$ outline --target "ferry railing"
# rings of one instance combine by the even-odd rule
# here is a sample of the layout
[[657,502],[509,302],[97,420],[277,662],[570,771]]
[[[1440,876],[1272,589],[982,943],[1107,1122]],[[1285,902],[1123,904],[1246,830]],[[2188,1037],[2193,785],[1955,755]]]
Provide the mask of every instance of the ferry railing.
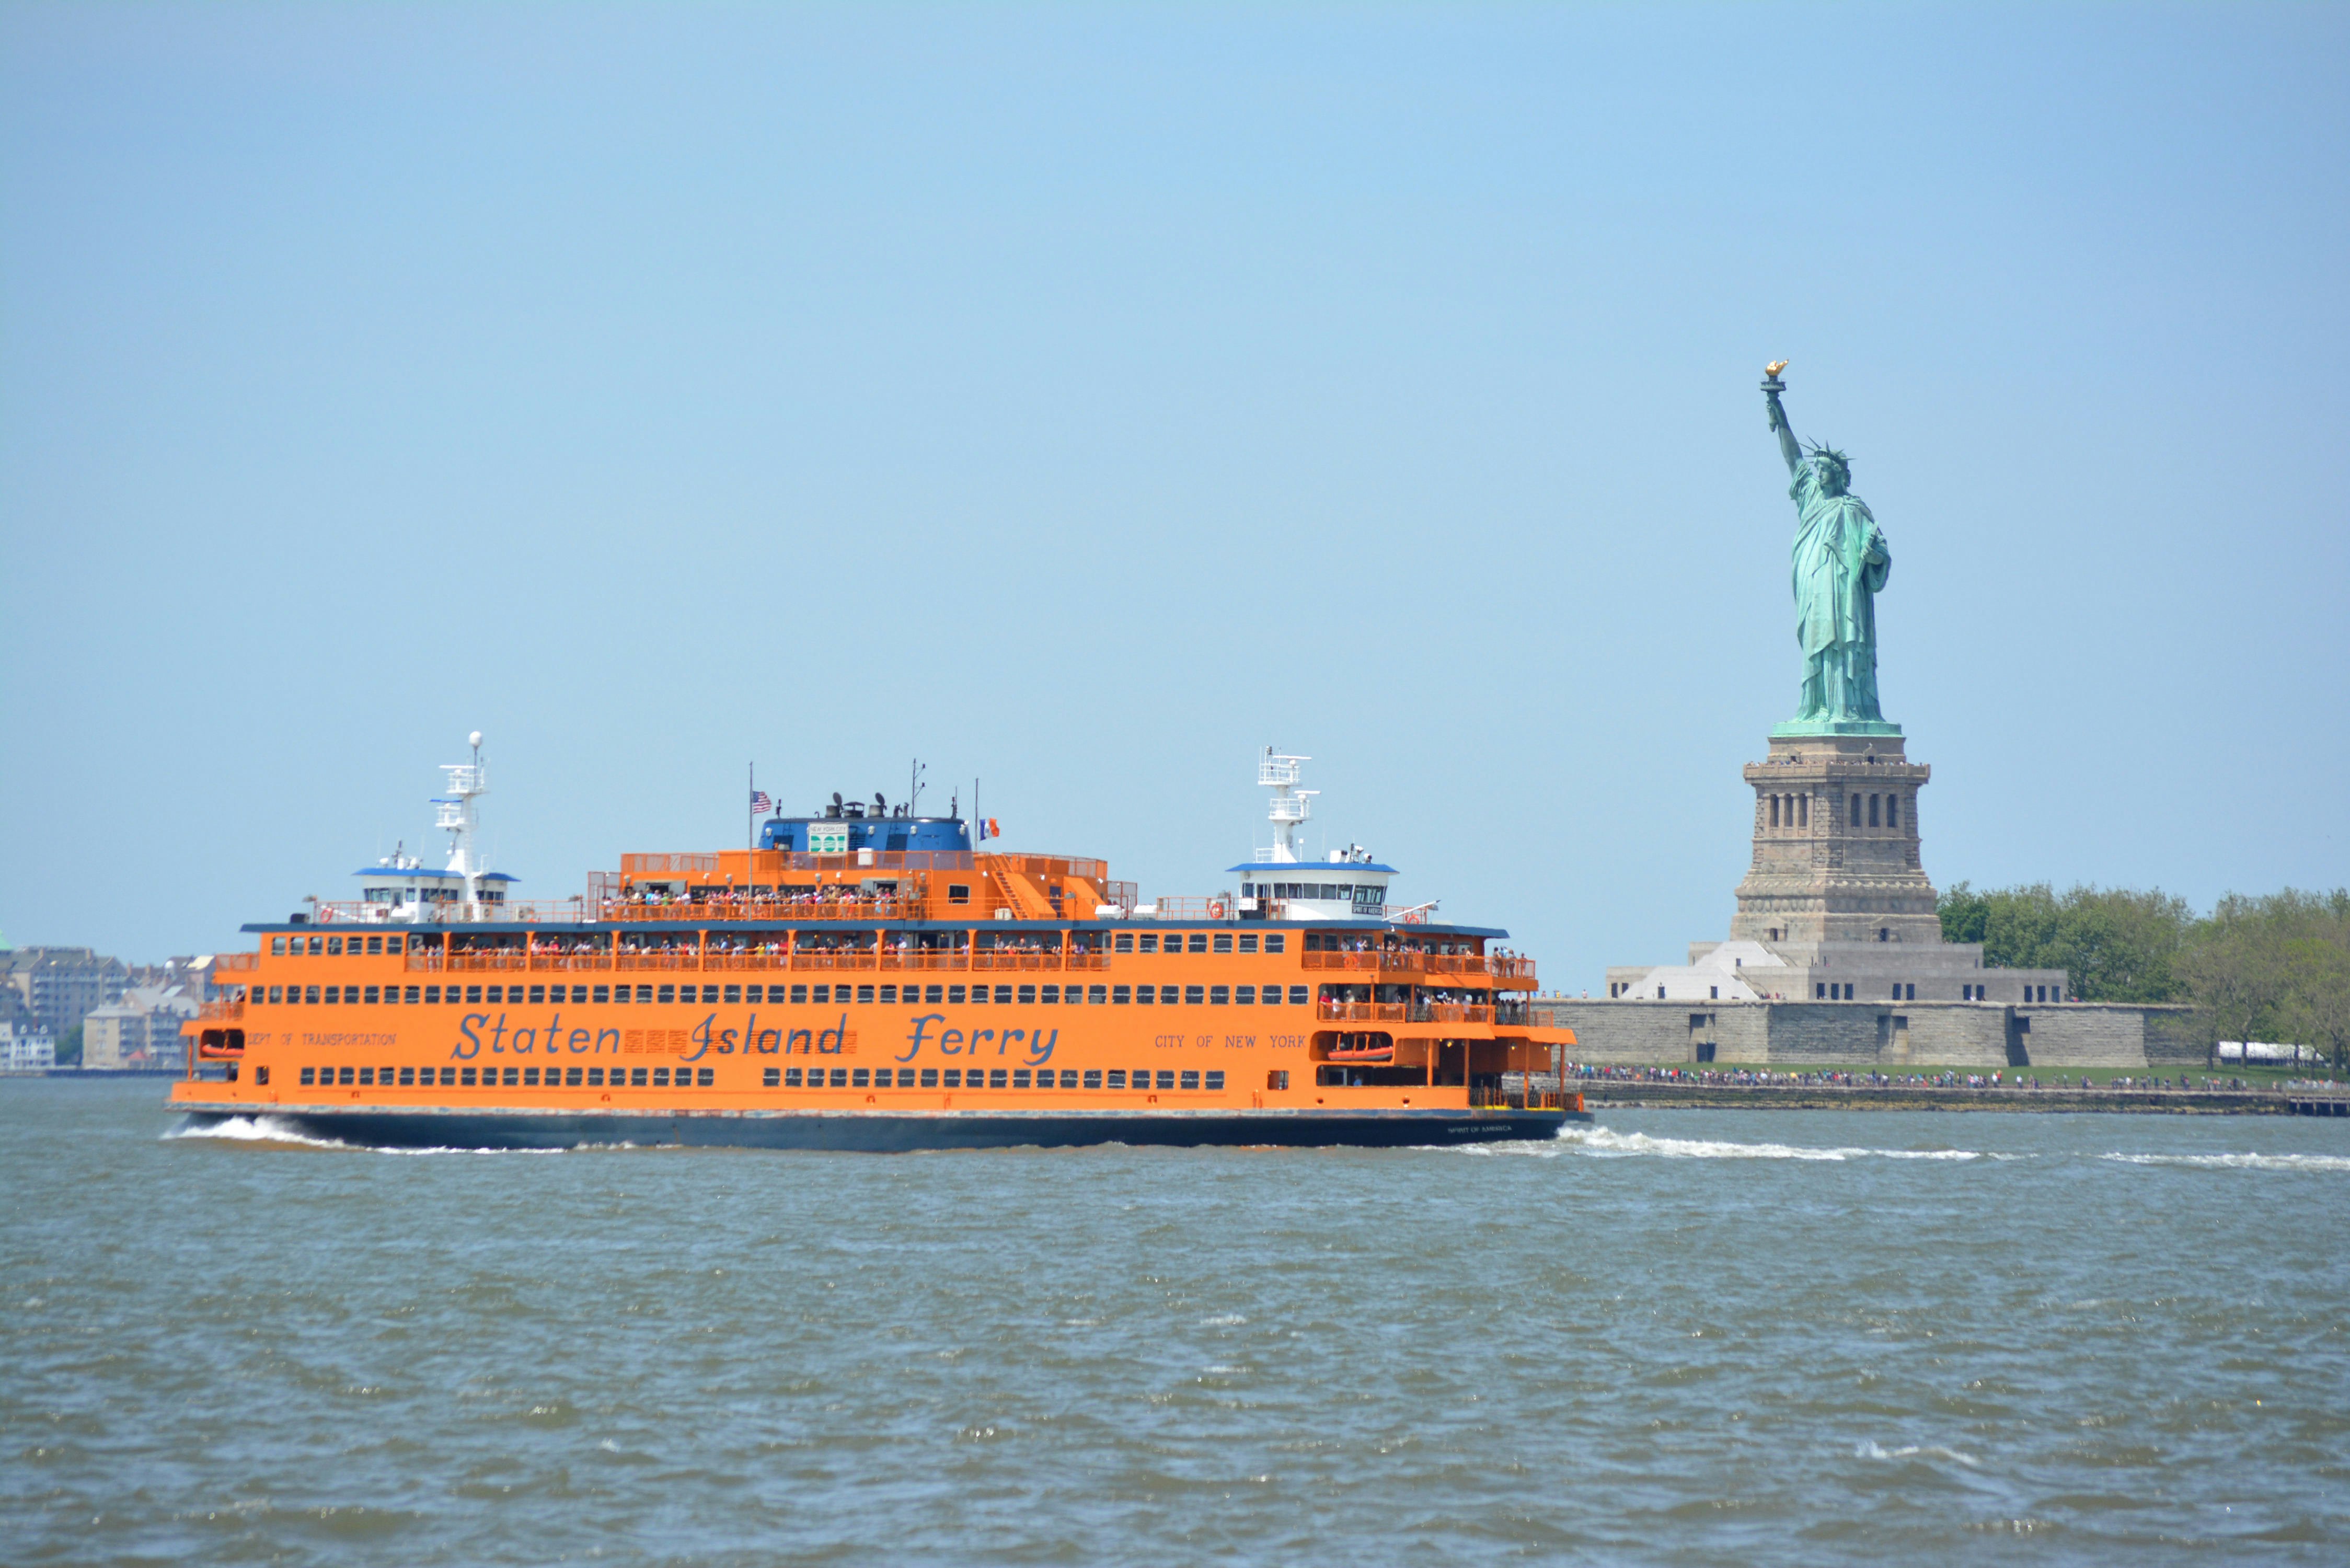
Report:
[[789,953],[776,951],[730,952],[709,952],[703,956],[702,966],[706,971],[741,971],[783,969],[789,968]]
[[558,952],[534,950],[530,955],[528,967],[534,971],[599,971],[611,969],[613,954],[605,950],[580,952]]
[[1064,967],[1068,970],[1082,971],[1107,971],[1110,966],[1110,956],[1107,952],[1091,951],[1072,951],[1065,955]]
[[675,950],[661,951],[622,951],[615,955],[615,968],[621,971],[654,971],[696,969],[700,967],[702,954],[693,950]]
[[1581,1109],[1581,1095],[1575,1093],[1481,1085],[1469,1086],[1468,1104],[1472,1108],[1540,1109]]
[[1407,1022],[1410,1009],[1409,1004],[1347,1002],[1323,1002],[1318,1006],[1317,1015],[1324,1020],[1362,1022]]
[[245,1002],[234,1000],[215,1000],[202,1003],[197,1017],[203,1022],[241,1020],[244,1016]]
[[458,951],[448,954],[445,967],[452,971],[477,972],[482,971],[523,971],[529,967],[528,955],[524,950],[505,950]]
[[258,954],[252,952],[214,954],[213,968],[217,971],[250,971],[257,967]]
[[1409,1021],[1423,1023],[1492,1023],[1494,1008],[1483,1005],[1423,1002],[1409,1005]]
[[794,971],[814,971],[873,970],[878,968],[878,954],[870,950],[859,951],[817,952],[793,952],[789,968]]
[[941,971],[967,969],[971,966],[969,950],[915,950],[882,954],[879,967],[887,970]]
[[978,950],[972,953],[971,968],[975,971],[1036,971],[1061,969],[1061,954],[1055,951],[1029,952],[1003,950]]

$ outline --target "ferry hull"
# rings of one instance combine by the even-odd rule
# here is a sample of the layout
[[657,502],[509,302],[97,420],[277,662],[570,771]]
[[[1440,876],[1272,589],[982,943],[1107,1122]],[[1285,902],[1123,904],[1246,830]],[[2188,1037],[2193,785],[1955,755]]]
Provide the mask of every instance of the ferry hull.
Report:
[[694,1147],[884,1153],[1027,1147],[1065,1147],[1112,1144],[1164,1147],[1423,1147],[1553,1138],[1566,1121],[1590,1121],[1585,1111],[1524,1110],[1365,1112],[1302,1111],[1207,1112],[1170,1114],[710,1112],[577,1114],[525,1111],[340,1110],[328,1107],[242,1106],[232,1109],[191,1111],[187,1126],[196,1129],[234,1118],[265,1116],[304,1136],[360,1147],[549,1150],[602,1147]]

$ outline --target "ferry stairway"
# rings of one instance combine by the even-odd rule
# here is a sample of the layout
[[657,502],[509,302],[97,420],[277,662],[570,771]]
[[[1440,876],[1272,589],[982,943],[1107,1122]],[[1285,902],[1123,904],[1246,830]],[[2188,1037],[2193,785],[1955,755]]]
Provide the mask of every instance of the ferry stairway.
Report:
[[1007,874],[1000,865],[990,865],[987,869],[991,886],[1002,907],[1013,909],[1016,918],[1024,919],[1052,919],[1058,917],[1055,903],[1026,877]]

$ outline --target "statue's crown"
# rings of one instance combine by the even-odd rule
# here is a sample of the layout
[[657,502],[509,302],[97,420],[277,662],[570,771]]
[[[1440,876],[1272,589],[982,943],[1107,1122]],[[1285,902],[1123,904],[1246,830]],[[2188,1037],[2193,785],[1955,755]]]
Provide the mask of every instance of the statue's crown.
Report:
[[1823,442],[1808,442],[1810,453],[1814,460],[1830,463],[1849,474],[1852,464],[1847,454]]

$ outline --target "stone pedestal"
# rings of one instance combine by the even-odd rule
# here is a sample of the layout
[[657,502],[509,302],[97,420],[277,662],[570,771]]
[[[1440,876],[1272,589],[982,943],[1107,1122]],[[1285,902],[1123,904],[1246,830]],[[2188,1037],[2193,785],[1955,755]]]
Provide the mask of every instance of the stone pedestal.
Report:
[[1755,794],[1752,861],[1738,889],[1731,938],[1766,944],[1793,960],[1824,946],[1851,943],[1940,944],[1936,893],[1920,865],[1918,802],[1931,769],[1906,760],[1904,738],[1898,734],[1772,736],[1767,760],[1742,769]]

